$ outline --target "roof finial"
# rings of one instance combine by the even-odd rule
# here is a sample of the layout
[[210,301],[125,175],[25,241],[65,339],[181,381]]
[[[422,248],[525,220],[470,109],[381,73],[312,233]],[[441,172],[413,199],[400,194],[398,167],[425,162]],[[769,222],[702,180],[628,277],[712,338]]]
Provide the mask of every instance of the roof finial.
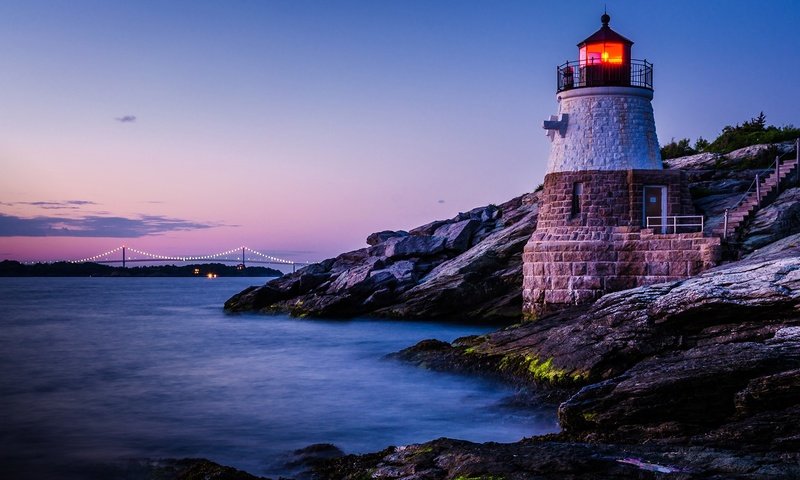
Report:
[[610,22],[610,17],[604,9],[604,13],[601,17],[601,20],[603,27],[608,27],[608,23]]

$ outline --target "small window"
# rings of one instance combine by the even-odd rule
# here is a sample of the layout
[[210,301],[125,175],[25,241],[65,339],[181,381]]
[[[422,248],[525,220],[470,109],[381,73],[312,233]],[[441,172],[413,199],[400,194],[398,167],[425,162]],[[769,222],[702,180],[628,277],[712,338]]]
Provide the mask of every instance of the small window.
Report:
[[573,184],[572,198],[571,207],[571,216],[574,217],[578,216],[581,212],[581,199],[583,192],[583,185],[580,181]]

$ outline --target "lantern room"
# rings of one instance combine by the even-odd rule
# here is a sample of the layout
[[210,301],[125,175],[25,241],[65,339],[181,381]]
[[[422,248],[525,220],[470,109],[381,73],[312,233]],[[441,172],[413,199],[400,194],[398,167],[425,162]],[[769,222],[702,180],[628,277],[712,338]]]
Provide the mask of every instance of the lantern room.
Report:
[[631,47],[634,42],[616,32],[609,27],[610,16],[605,12],[601,18],[602,25],[600,29],[578,44],[579,52],[579,61],[570,61],[558,67],[558,91],[583,87],[606,86],[632,86],[652,89],[652,65],[643,60],[632,60],[631,55]]
[[599,30],[585,40],[578,44],[579,50],[579,64],[586,65],[607,64],[610,66],[617,65],[630,64],[631,47],[633,42],[613,30],[609,27],[610,17],[607,13],[601,16],[602,26]]

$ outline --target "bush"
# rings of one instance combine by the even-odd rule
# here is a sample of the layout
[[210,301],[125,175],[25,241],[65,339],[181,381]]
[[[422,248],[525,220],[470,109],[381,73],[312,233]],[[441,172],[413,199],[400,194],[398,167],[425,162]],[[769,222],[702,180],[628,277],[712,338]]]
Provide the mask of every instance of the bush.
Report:
[[691,155],[698,152],[690,146],[690,140],[687,138],[681,139],[677,143],[673,137],[669,143],[660,148],[662,160],[666,159],[675,158]]
[[792,125],[777,127],[773,125],[766,126],[766,117],[762,111],[758,116],[739,125],[724,127],[721,134],[712,142],[706,146],[705,151],[724,154],[744,147],[759,144],[777,143],[797,139],[800,135],[800,130]]

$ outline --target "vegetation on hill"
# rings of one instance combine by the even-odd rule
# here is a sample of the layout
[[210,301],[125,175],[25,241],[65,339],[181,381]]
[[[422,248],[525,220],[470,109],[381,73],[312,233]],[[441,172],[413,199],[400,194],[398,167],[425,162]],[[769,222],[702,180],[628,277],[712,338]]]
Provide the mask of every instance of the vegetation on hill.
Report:
[[772,125],[766,125],[766,115],[761,111],[759,115],[741,124],[725,126],[719,136],[710,142],[700,136],[692,146],[689,138],[684,138],[676,141],[673,137],[669,143],[661,147],[661,155],[663,160],[706,152],[724,154],[745,147],[753,145],[775,143],[794,140],[800,137],[800,129],[790,125],[779,127]]
[[283,273],[273,268],[261,267],[252,267],[240,268],[234,265],[227,265],[219,263],[188,265],[179,266],[173,265],[160,265],[133,267],[118,267],[89,262],[83,263],[60,262],[48,263],[24,264],[17,261],[5,260],[0,263],[0,277],[31,277],[50,276],[69,277],[73,276],[118,277],[178,277],[209,276],[230,277],[234,276],[243,277],[279,277]]

